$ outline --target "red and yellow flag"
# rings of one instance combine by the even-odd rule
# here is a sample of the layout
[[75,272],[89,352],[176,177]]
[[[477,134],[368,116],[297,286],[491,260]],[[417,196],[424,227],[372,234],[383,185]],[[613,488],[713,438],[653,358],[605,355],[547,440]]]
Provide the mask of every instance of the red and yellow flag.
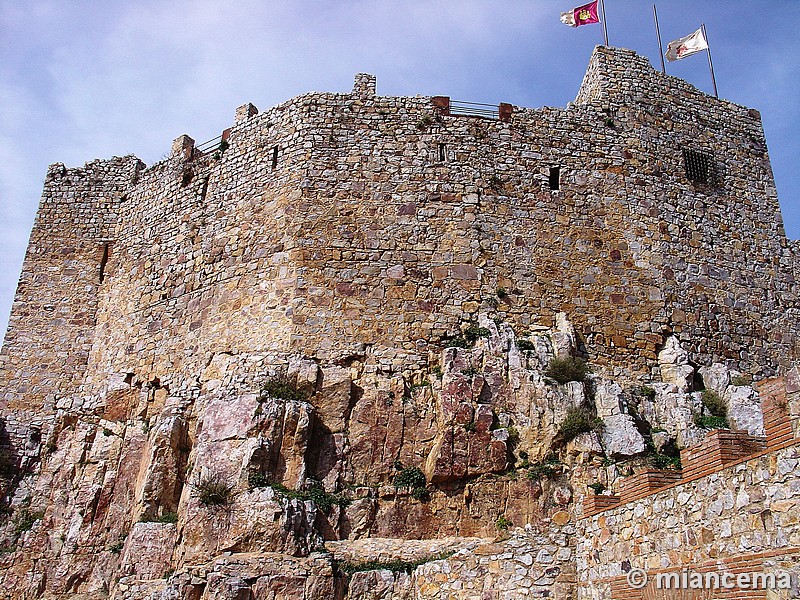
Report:
[[600,22],[598,11],[598,4],[599,0],[595,1],[585,5],[576,8],[571,11],[561,13],[560,21],[572,27],[577,27],[583,25],[596,23]]

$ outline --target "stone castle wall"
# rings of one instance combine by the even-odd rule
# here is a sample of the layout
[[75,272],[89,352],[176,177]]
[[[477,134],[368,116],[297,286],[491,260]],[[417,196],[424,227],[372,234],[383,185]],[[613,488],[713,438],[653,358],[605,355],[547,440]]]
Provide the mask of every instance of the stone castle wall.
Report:
[[[52,393],[51,381],[66,365],[43,339],[75,340],[72,330],[22,320],[41,296],[29,283],[55,269],[64,285],[73,286],[77,277],[96,287],[58,307],[66,323],[98,311],[97,332],[90,316],[69,363],[83,363],[93,341],[88,381],[101,383],[113,373],[132,372],[145,379],[193,376],[215,352],[299,351],[322,359],[362,354],[365,344],[422,363],[441,340],[458,334],[480,307],[492,308],[523,331],[538,325],[552,325],[555,312],[564,311],[576,325],[593,362],[642,372],[650,369],[666,334],[677,333],[699,364],[721,359],[757,374],[773,372],[792,358],[796,344],[796,293],[775,191],[758,112],[707,97],[679,79],[663,76],[630,51],[600,48],[595,54],[576,102],[565,109],[514,109],[504,121],[449,116],[428,99],[374,96],[374,82],[363,83],[351,94],[307,94],[258,115],[242,110],[227,139],[227,150],[204,154],[184,147],[141,174],[103,233],[63,232],[92,255],[84,263],[58,252],[40,257],[37,236],[61,236],[58,218],[43,205],[27,261],[4,353],[9,372],[23,374],[24,384],[12,377],[3,388],[33,399]],[[44,199],[61,195],[75,199],[68,210],[84,210],[91,219],[104,219],[92,203],[105,189],[93,183],[95,166],[69,171],[89,185],[77,188],[71,178],[49,180]],[[712,185],[688,181],[681,151],[685,147],[711,154],[717,178]],[[104,284],[97,282],[99,237],[114,241]],[[560,167],[560,190],[549,189],[550,168]],[[53,363],[52,378],[27,377]],[[119,195],[131,176],[110,183]],[[73,390],[84,371],[70,368]]]
[[[308,598],[310,585],[337,586],[336,552],[317,558],[325,539],[350,544],[360,538],[492,537],[501,516],[531,527],[499,546],[483,545],[478,555],[423,567],[414,576],[430,590],[460,591],[476,569],[515,594],[513,570],[522,575],[531,595],[575,587],[576,499],[604,468],[600,456],[637,456],[645,446],[628,407],[636,400],[630,380],[658,387],[652,424],[679,438],[669,401],[695,403],[687,382],[661,371],[657,355],[667,338],[697,365],[720,361],[758,377],[786,369],[797,351],[797,243],[785,239],[758,113],[708,97],[678,79],[663,76],[629,50],[597,48],[576,102],[562,109],[500,106],[501,119],[451,115],[444,97],[377,97],[373,77],[359,74],[352,94],[306,94],[261,113],[244,104],[220,146],[202,153],[186,135],[177,139],[168,158],[144,170],[134,157],[91,163],[78,170],[51,166],[0,362],[2,449],[10,448],[20,468],[8,482],[12,509],[40,514],[23,532],[12,521],[2,521],[4,587],[60,594],[122,592],[145,598],[137,584],[163,589],[175,568],[179,585],[200,586],[213,599],[217,585],[281,589],[281,564],[290,564]],[[565,463],[552,482],[516,476],[552,451],[569,408],[588,408],[604,421],[607,433],[561,449]],[[581,352],[597,371],[588,382],[559,385],[544,376],[550,359]],[[327,509],[288,497],[278,488],[250,485],[253,472],[288,490],[306,490],[313,481],[350,502]],[[402,464],[423,469],[431,498],[424,501],[390,485]],[[197,484],[214,475],[233,486],[227,509],[211,509],[198,499]],[[703,152],[710,177],[706,184],[689,181],[682,150]],[[285,373],[303,399],[270,395],[264,385],[277,373]],[[484,338],[443,350],[468,325],[480,325]],[[687,359],[671,369],[696,376]],[[406,580],[390,578],[399,599]]]
[[58,162],[48,169],[44,190],[23,266],[0,360],[0,398],[4,407],[11,410],[32,409],[37,412],[53,410],[58,397],[76,394],[83,380],[95,332],[95,320],[106,263],[116,237],[117,214],[127,191],[144,165],[133,156],[89,163],[82,168],[68,169]]

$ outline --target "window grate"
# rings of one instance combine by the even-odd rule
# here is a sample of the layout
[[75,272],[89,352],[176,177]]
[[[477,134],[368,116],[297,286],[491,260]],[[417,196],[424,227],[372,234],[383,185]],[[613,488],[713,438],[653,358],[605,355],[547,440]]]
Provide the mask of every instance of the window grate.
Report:
[[712,155],[694,150],[684,149],[682,151],[686,176],[689,180],[697,183],[708,184],[713,183],[714,177],[714,165]]

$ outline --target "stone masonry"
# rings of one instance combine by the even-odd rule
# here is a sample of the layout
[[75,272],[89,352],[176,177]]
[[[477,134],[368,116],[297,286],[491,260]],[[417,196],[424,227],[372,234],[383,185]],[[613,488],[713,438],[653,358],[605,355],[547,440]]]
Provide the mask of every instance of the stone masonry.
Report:
[[[217,141],[198,145],[186,134],[175,139],[169,156],[148,168],[133,156],[49,168],[0,360],[0,598],[379,599],[615,598],[626,567],[658,568],[733,556],[745,545],[783,567],[796,565],[798,368],[798,242],[786,239],[758,111],[709,97],[677,78],[664,76],[631,50],[597,47],[575,101],[564,108],[524,108],[501,103],[493,116],[463,115],[449,97],[379,97],[374,75],[358,74],[351,93],[307,93],[263,112],[245,103]],[[683,456],[690,468],[702,444],[746,440],[757,448],[765,430],[785,437],[738,467],[722,462],[688,482],[675,471],[649,476],[642,466],[650,459]],[[704,387],[719,394],[734,432],[709,433],[702,424]],[[592,367],[590,375],[559,383],[549,370],[553,360],[580,356]],[[593,421],[580,435],[566,440],[563,425],[577,411]],[[781,400],[756,382],[784,374]],[[674,486],[653,496],[648,484]],[[607,493],[592,495],[588,484],[605,486]],[[422,484],[400,484],[404,475]]]

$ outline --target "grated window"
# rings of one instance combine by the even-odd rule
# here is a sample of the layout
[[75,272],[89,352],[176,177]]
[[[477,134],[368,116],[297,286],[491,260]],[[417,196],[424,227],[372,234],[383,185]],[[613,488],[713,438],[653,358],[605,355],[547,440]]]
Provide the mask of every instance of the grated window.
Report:
[[441,162],[446,162],[447,158],[447,149],[445,144],[441,143],[439,144],[438,145],[438,161]]
[[685,172],[688,179],[693,182],[707,184],[712,183],[714,178],[713,157],[709,154],[693,150],[683,149],[683,156]]

